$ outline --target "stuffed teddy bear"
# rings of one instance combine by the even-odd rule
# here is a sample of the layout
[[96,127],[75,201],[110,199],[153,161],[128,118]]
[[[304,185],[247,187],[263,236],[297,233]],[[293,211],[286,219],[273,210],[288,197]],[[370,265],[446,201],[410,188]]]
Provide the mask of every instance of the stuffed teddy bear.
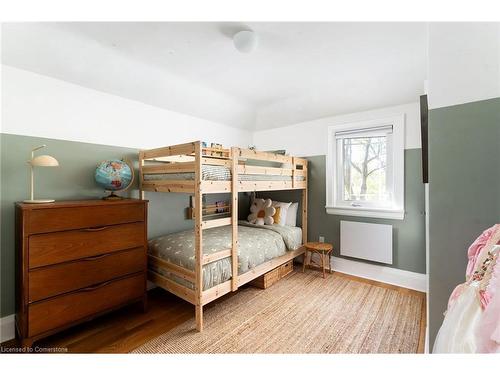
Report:
[[271,199],[265,199],[255,198],[250,208],[250,214],[247,219],[250,223],[258,225],[270,225],[274,223],[273,215],[276,213],[276,209],[272,205]]

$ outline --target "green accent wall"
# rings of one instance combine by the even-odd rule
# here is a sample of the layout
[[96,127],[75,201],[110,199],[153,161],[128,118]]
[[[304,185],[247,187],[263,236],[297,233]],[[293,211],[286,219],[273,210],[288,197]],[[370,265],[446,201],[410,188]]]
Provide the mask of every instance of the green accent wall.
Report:
[[[45,143],[48,147],[38,152],[54,156],[61,165],[56,168],[39,168],[35,170],[35,198],[53,198],[59,200],[101,198],[107,194],[94,183],[94,171],[100,161],[115,158],[129,158],[137,167],[138,150],[136,149],[24,136],[0,134],[1,156],[0,190],[1,198],[1,236],[0,269],[1,275],[0,316],[6,316],[14,313],[15,288],[14,279],[15,272],[14,265],[15,254],[14,243],[14,202],[29,198],[29,171],[26,163],[30,157],[31,149]],[[149,199],[148,236],[153,237],[163,234],[193,228],[193,221],[186,219],[184,212],[189,205],[189,198],[188,194],[168,193],[146,193],[146,199]],[[136,178],[134,187],[120,195],[138,198],[138,183]],[[249,205],[247,195],[241,195],[240,200],[242,216]],[[215,195],[211,199],[229,199],[229,196]]]
[[429,227],[430,266],[429,289],[429,328],[431,349],[438,330],[441,325],[449,296],[456,285],[465,281],[465,273],[467,262],[467,250],[470,245],[486,228],[500,222],[500,97],[489,100],[481,101],[431,110],[429,116]]
[[[320,156],[308,157],[309,164],[308,227],[308,240],[317,241],[320,235],[325,237],[325,241],[333,244],[335,256],[340,257],[340,220],[371,223],[388,224],[393,226],[393,264],[386,266],[419,273],[426,273],[425,232],[425,199],[424,186],[422,182],[421,149],[407,149],[405,153],[405,220],[393,220],[335,215],[327,214],[325,209],[326,201],[326,156]],[[294,201],[300,201],[300,193],[292,191],[281,191],[264,194],[274,200]],[[370,263],[379,264],[354,258],[344,257],[343,258]]]

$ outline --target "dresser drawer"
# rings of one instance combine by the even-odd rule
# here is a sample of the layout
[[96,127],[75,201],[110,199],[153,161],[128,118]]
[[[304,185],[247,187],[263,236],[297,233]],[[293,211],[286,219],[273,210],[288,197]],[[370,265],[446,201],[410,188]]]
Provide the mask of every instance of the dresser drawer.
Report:
[[32,209],[27,218],[26,228],[28,234],[52,232],[66,230],[100,226],[106,226],[141,221],[145,221],[145,206],[143,203],[137,204],[102,204],[97,207],[92,205],[86,206],[64,207],[58,207],[46,209]]
[[99,283],[130,274],[145,270],[147,260],[144,247],[134,249],[98,255],[97,256],[41,268],[35,269],[29,272],[29,303]]
[[98,255],[120,250],[128,249],[141,246],[145,246],[145,226],[143,222],[126,224],[100,227],[33,235],[29,236],[29,269]]
[[143,296],[145,291],[145,273],[135,275],[122,279],[101,284],[40,302],[30,304],[28,308],[28,330],[29,336],[37,335],[55,328],[60,327],[90,316],[96,313],[107,310]]

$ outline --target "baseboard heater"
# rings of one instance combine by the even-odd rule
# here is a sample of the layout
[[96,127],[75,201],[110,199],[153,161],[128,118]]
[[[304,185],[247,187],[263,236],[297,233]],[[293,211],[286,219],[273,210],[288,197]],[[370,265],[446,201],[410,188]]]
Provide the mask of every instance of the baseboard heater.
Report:
[[377,224],[346,221],[340,221],[340,254],[344,256],[373,261],[388,264],[393,264],[392,233],[392,225]]

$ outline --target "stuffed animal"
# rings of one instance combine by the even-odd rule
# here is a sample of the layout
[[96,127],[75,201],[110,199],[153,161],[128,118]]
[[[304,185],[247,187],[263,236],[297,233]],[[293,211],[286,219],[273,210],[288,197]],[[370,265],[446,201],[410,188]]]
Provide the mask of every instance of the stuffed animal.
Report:
[[271,199],[262,199],[258,198],[254,199],[252,204],[250,207],[250,214],[248,217],[248,221],[253,224],[262,225],[270,225],[274,223],[273,215],[277,212],[274,206],[273,208]]

